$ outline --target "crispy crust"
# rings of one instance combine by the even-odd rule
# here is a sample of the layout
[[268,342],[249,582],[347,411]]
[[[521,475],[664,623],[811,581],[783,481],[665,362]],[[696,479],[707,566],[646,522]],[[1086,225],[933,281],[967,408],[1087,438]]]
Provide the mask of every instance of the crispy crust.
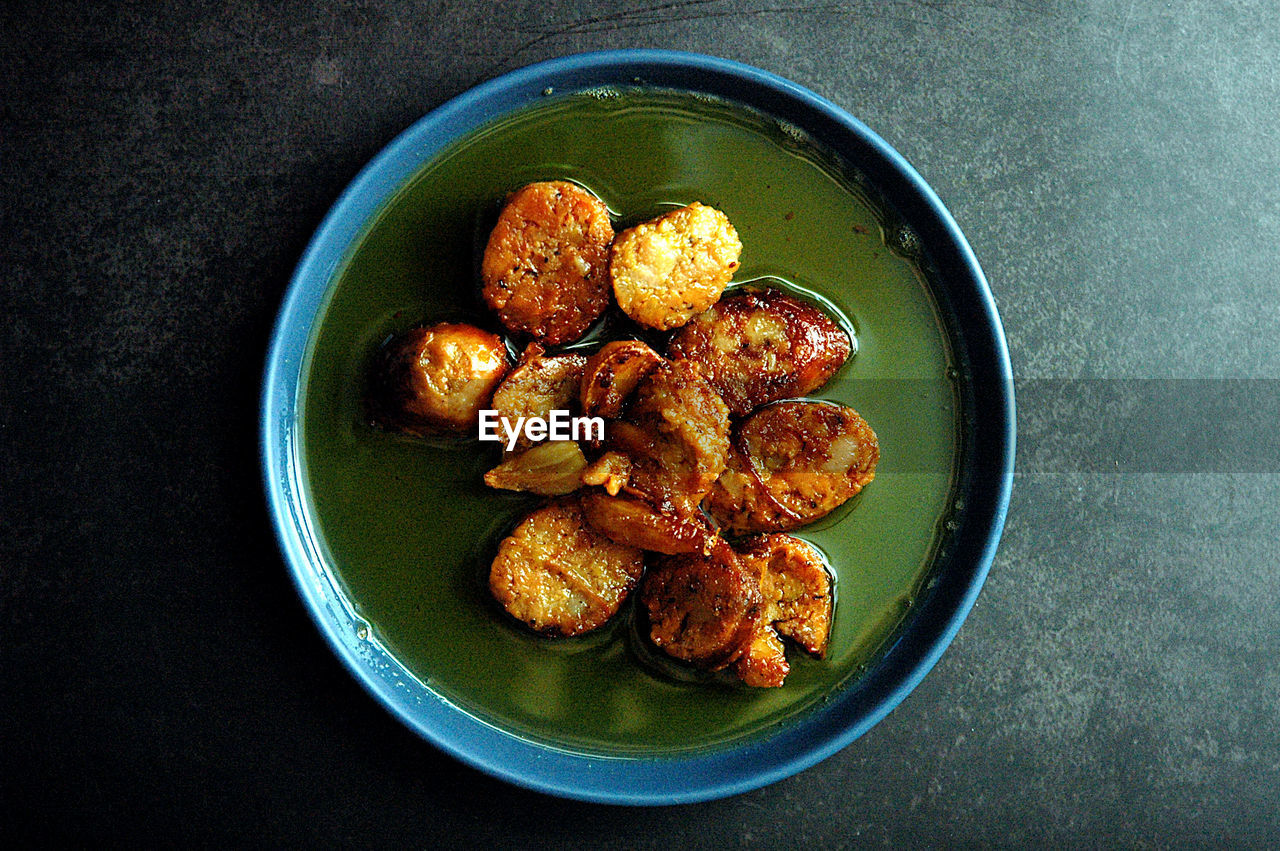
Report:
[[793,530],[821,518],[858,493],[873,478],[880,453],[874,431],[853,409],[821,401],[780,402],[761,409],[739,425],[725,471],[712,488],[705,505],[722,528],[732,533]]
[[831,578],[820,554],[812,545],[786,534],[776,533],[753,536],[741,542],[737,548],[742,560],[758,572],[765,605],[764,620],[782,636],[794,641],[807,652],[819,658],[825,656],[830,633],[833,610]]
[[617,543],[587,526],[577,499],[565,499],[543,506],[527,516],[501,544],[491,567],[489,581],[492,595],[511,615],[536,631],[551,636],[574,636],[597,628],[613,617],[644,571],[642,551]]
[[490,236],[482,261],[483,298],[510,331],[528,334],[548,344],[557,345],[577,339],[603,311],[609,302],[608,251],[614,235],[605,204],[583,188],[565,181],[534,182],[518,190],[509,198]]
[[439,323],[426,327],[414,328],[392,339],[380,353],[374,368],[366,401],[371,420],[385,429],[418,436],[448,431],[464,432],[475,427],[480,409],[486,406],[495,387],[507,372],[508,366],[506,349],[498,336],[464,323]]
[[645,327],[662,330],[679,327],[718,299],[737,268],[742,245],[729,219],[719,210],[695,202],[687,206],[638,225],[619,234],[610,253],[609,276],[619,307],[632,319]]
[[580,404],[585,415],[615,418],[621,416],[625,402],[641,381],[659,367],[663,361],[662,357],[646,344],[636,340],[620,340],[607,343],[586,361],[580,391]]
[[[543,346],[531,342],[522,355],[519,362],[493,392],[492,408],[514,426],[518,418],[534,416],[547,418],[551,410],[569,410],[579,396],[579,387],[586,360],[584,356],[572,354],[545,355]],[[534,444],[522,432],[517,440],[516,450],[526,449]]]
[[667,351],[671,360],[688,360],[720,394],[734,415],[744,415],[762,404],[807,394],[821,387],[840,368],[852,352],[848,334],[820,309],[775,290],[736,294],[726,298],[691,319],[672,337]]
[[722,668],[736,661],[744,652],[760,615],[762,602],[756,577],[721,540],[708,555],[692,554],[669,556],[658,562],[647,575],[640,594],[649,616],[651,638],[656,646],[675,658],[712,670]]

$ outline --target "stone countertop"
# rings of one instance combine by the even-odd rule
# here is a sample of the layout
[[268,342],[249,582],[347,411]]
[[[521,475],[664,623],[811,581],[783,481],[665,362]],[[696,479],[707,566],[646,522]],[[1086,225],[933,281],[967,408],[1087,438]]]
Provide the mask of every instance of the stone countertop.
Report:
[[[0,6],[0,283],[4,375],[0,385],[0,753],[0,835],[206,844],[572,846],[1145,845],[1280,844],[1280,457],[1272,418],[1280,393],[1280,20],[1270,2],[780,2],[516,3],[501,13],[460,3],[102,4],[12,2]],[[784,75],[846,107],[908,157],[949,206],[983,263],[1001,311],[1019,384],[1019,465],[1005,538],[981,597],[950,651],[900,707],[859,741],[814,768],[764,789],[709,804],[636,810],[572,803],[516,789],[460,765],[419,740],[369,698],[328,651],[296,598],[267,524],[258,473],[256,407],[267,337],[292,267],[325,211],[368,158],[419,116],[475,83],[534,61],[583,50],[658,46],[722,55]]]

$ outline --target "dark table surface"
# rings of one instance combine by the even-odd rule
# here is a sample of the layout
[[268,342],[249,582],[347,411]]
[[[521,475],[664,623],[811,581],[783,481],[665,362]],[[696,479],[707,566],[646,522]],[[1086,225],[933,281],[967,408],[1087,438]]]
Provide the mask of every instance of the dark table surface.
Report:
[[[1280,844],[1280,462],[1274,418],[1280,372],[1280,18],[1270,2],[870,2],[818,4],[722,0],[508,3],[502,12],[459,3],[10,3],[0,5],[0,503],[0,836],[252,844],[608,846],[954,844]],[[794,79],[852,111],[907,156],[949,205],[987,271],[1006,326],[1021,398],[1019,465],[1005,539],[977,606],[940,664],[895,712],[853,745],[810,770],[761,790],[705,805],[634,810],[557,801],[492,780],[435,751],[382,710],[332,657],[297,598],[265,519],[256,452],[257,398],[268,333],[292,268],[319,219],[364,162],[417,117],[479,81],[533,61],[591,49],[644,46],[693,50],[745,61]]]

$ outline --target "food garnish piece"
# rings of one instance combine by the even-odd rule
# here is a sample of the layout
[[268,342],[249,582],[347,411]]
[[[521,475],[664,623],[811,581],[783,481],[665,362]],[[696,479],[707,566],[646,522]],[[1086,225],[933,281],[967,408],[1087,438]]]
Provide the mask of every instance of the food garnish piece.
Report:
[[374,423],[389,430],[420,436],[446,431],[464,431],[475,428],[480,410],[486,406],[495,387],[508,371],[507,351],[499,337],[469,324],[444,322],[410,330],[392,339],[380,352],[372,373],[366,403],[369,414]]
[[640,599],[648,612],[651,638],[655,645],[671,656],[709,670],[716,670],[731,664],[745,653],[761,614],[762,600],[757,578],[722,539],[706,554],[698,553],[667,556],[650,569],[641,588]]
[[668,347],[668,358],[689,361],[719,393],[734,415],[741,416],[766,403],[805,395],[821,387],[843,364],[851,353],[851,341],[846,331],[819,308],[770,288],[761,292],[743,292],[726,297],[693,318],[672,337]]
[[715,539],[715,533],[699,513],[686,518],[660,510],[639,499],[594,491],[581,496],[584,514],[591,525],[614,541],[642,549],[669,555],[705,551]]
[[558,496],[568,494],[582,486],[582,473],[588,464],[577,443],[570,441],[553,441],[539,444],[520,453],[512,455],[485,474],[484,481],[488,486],[499,489],[530,492],[545,496]]
[[643,553],[638,549],[617,543],[588,526],[576,498],[555,501],[532,512],[501,543],[490,570],[489,587],[495,599],[514,617],[538,632],[551,636],[575,636],[600,627],[616,613],[643,573]]
[[[520,417],[547,419],[553,410],[569,410],[579,396],[579,386],[586,360],[585,356],[573,354],[546,355],[543,347],[535,342],[528,345],[517,364],[493,392],[492,408],[514,428]],[[522,429],[516,443],[516,450],[524,450],[534,443]]]
[[731,533],[792,530],[821,518],[858,493],[873,478],[879,457],[878,439],[868,424],[853,409],[832,403],[815,401],[792,401],[766,405],[739,425],[725,470],[714,485],[706,501],[707,508],[722,528]]
[[645,343],[635,340],[620,340],[607,343],[586,361],[580,388],[580,403],[584,415],[614,418],[621,416],[625,402],[641,381],[663,363],[663,358]]
[[614,294],[622,311],[640,325],[657,330],[667,330],[681,326],[694,315],[706,309],[718,299],[738,267],[742,244],[727,216],[719,210],[696,202],[633,227],[619,234],[610,252],[608,268]]
[[608,252],[614,235],[606,205],[586,189],[562,180],[527,184],[509,197],[492,232],[482,259],[483,298],[510,331],[528,334],[552,346],[578,339],[609,303]]

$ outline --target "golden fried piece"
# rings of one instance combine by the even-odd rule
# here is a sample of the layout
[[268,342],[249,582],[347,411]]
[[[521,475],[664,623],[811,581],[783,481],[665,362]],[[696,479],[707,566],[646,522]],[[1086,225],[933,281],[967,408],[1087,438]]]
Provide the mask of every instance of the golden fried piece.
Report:
[[580,338],[609,302],[608,251],[614,235],[605,203],[581,187],[562,181],[532,183],[516,191],[506,203],[491,234],[482,259],[483,298],[510,331],[528,334],[552,346]]
[[630,457],[620,452],[606,451],[582,472],[581,479],[583,484],[602,486],[611,497],[619,494],[629,479],[631,468]]
[[661,365],[664,359],[645,343],[634,340],[620,340],[607,343],[586,362],[581,383],[580,402],[584,415],[614,418],[621,416],[625,402],[641,381]]
[[625,488],[631,493],[643,496],[651,503],[684,517],[692,514],[725,468],[729,447],[728,409],[706,381],[689,364],[665,364],[641,381],[633,396],[626,419],[611,422],[606,432],[610,449],[628,456],[631,464]]
[[710,546],[715,534],[700,515],[684,518],[660,511],[639,499],[593,491],[582,496],[582,506],[587,522],[614,541],[642,549],[669,555],[683,553],[702,552]]
[[[569,410],[579,395],[579,385],[587,358],[573,354],[545,355],[545,350],[539,343],[529,343],[518,363],[492,393],[492,408],[513,427],[520,417],[539,417],[547,420],[552,410]],[[522,431],[516,441],[516,450],[528,449],[533,443]]]
[[671,338],[667,357],[692,363],[720,394],[733,414],[741,416],[766,403],[807,394],[824,385],[851,354],[851,341],[846,332],[820,309],[775,290],[731,295],[694,317]]
[[489,585],[494,598],[514,617],[536,631],[551,636],[574,636],[596,629],[613,616],[639,579],[643,570],[642,551],[614,542],[587,526],[577,500],[569,499],[552,502],[528,515],[501,544],[491,567]]
[[499,337],[471,325],[458,323],[440,323],[427,327],[414,328],[391,340],[380,353],[372,373],[366,402],[372,421],[385,429],[420,436],[446,431],[464,431],[475,428],[480,410],[486,406],[494,389],[508,370],[507,352]]
[[760,409],[739,426],[726,469],[712,488],[705,505],[722,528],[731,533],[792,530],[823,517],[855,495],[872,480],[879,457],[877,437],[867,423],[851,408],[825,402],[798,401],[777,403]]
[[812,545],[786,534],[776,533],[753,536],[740,543],[737,548],[742,561],[757,571],[765,604],[764,622],[770,625],[782,636],[794,641],[807,652],[819,658],[825,656],[833,613],[831,578],[820,554]]
[[647,574],[640,593],[640,600],[648,612],[651,638],[656,646],[675,658],[712,670],[732,664],[745,652],[761,614],[762,601],[756,576],[722,540],[707,554],[689,554],[670,556],[659,561]]
[[734,671],[747,686],[762,688],[776,688],[782,686],[790,669],[782,642],[776,630],[764,622],[758,624],[748,641],[742,656],[735,661]]
[[718,299],[737,268],[742,245],[734,228],[725,214],[695,201],[687,206],[631,228],[618,235],[609,256],[609,275],[617,302],[629,317],[644,327],[663,330],[679,327]]
[[488,486],[498,489],[530,492],[545,496],[558,496],[568,494],[582,486],[582,474],[587,465],[586,459],[577,443],[570,441],[553,441],[543,443],[507,458],[501,464],[485,473],[484,480]]

